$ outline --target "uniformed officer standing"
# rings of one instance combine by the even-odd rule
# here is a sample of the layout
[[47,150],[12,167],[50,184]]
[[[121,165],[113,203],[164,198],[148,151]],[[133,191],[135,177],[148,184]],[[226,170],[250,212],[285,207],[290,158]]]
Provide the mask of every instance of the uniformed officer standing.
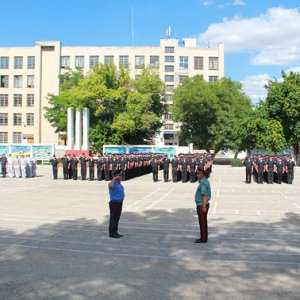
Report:
[[190,177],[190,182],[193,183],[196,181],[196,162],[194,158],[191,158],[189,165]]
[[153,177],[153,181],[156,182],[158,181],[158,175],[159,163],[157,159],[155,158],[153,158],[151,162]]
[[1,158],[1,165],[2,177],[4,178],[6,177],[7,169],[7,159],[5,154],[3,154]]
[[102,158],[99,154],[97,161],[96,160],[97,172],[97,180],[99,181],[103,180],[102,179],[103,163]]
[[72,179],[73,177],[73,173],[72,175],[73,167],[72,169],[73,163],[73,157],[69,156],[68,159],[68,179]]
[[259,157],[258,161],[257,162],[257,182],[260,184],[264,183],[263,182],[264,173],[265,167],[265,163],[263,159],[261,158],[263,157]]
[[87,161],[86,157],[82,156],[79,158],[80,164],[81,174],[81,178],[82,180],[86,180],[87,170]]
[[77,180],[78,176],[78,160],[76,156],[74,154],[72,161],[72,170],[73,180]]
[[164,182],[170,181],[169,180],[169,169],[170,159],[169,161],[168,157],[165,157],[163,161],[163,168]]
[[266,165],[268,174],[267,176],[268,180],[268,184],[273,184],[274,180],[274,171],[275,163],[272,156],[271,156],[267,162],[267,167]]
[[58,170],[58,161],[55,155],[53,155],[52,159],[50,160],[51,166],[52,164],[52,169],[53,179],[56,180],[57,180]]
[[287,182],[288,184],[292,184],[293,183],[294,175],[294,168],[295,164],[291,157],[289,156],[286,163],[287,173]]
[[92,181],[94,180],[94,161],[93,157],[90,157],[89,162],[89,180]]
[[282,183],[283,174],[284,166],[283,160],[279,157],[276,161],[276,167],[277,179],[277,183],[280,184]]
[[62,160],[63,166],[63,174],[64,180],[67,180],[68,178],[68,166],[69,162],[67,156],[65,155]]
[[250,184],[251,183],[253,168],[253,162],[252,160],[248,155],[244,161],[244,164],[246,168],[246,183]]
[[183,159],[182,164],[182,171],[181,169],[182,173],[182,182],[185,183],[187,182],[187,168],[188,166],[187,161],[184,157]]
[[176,156],[172,159],[171,163],[172,167],[172,178],[173,182],[177,182],[177,178],[178,166],[178,161]]
[[120,163],[120,167],[121,173],[120,171],[122,181],[124,181],[128,178],[126,178],[127,162],[127,159],[124,157],[122,157]]

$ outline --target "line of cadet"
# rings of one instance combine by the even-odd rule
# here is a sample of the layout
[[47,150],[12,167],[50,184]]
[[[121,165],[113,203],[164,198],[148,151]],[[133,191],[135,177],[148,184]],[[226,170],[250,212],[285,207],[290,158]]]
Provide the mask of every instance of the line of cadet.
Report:
[[283,182],[290,184],[292,184],[294,179],[294,171],[295,163],[291,155],[272,156],[266,155],[267,156],[259,155],[253,155],[251,156],[247,156],[243,163],[246,168],[246,183],[251,183],[252,175],[253,175],[255,180],[258,184],[262,184],[264,182],[271,184],[275,182],[279,184]]
[[136,177],[151,173],[152,169],[151,161],[156,160],[161,160],[164,155],[158,154],[124,154],[120,155],[116,154],[110,155],[99,155],[87,157],[81,156],[82,157],[70,156],[65,156],[61,158],[57,158],[54,155],[50,162],[52,166],[53,178],[55,181],[58,177],[58,172],[60,165],[62,168],[63,177],[65,180],[70,179],[76,180],[79,178],[82,180],[104,180],[109,181],[117,174],[121,174],[123,180],[127,180]]
[[2,177],[6,177],[7,176],[10,178],[29,178],[36,177],[37,175],[37,167],[36,160],[29,155],[21,155],[14,157],[13,158],[11,154],[5,155],[7,154],[3,154],[0,158],[1,171]]
[[197,182],[196,174],[199,169],[205,170],[211,173],[212,169],[213,160],[211,154],[182,154],[175,156],[171,161],[167,156],[163,156],[160,160],[155,158],[151,162],[153,177],[153,181],[156,182],[158,181],[158,173],[159,169],[163,169],[163,178],[165,182],[169,181],[170,165],[171,165],[172,182],[179,182],[180,181],[184,183],[189,182]]

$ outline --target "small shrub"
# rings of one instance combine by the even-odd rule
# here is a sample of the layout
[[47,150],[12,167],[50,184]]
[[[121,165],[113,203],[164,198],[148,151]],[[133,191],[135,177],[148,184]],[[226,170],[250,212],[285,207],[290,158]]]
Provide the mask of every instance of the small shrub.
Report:
[[231,159],[231,166],[234,167],[242,167],[243,165],[241,160],[237,159]]

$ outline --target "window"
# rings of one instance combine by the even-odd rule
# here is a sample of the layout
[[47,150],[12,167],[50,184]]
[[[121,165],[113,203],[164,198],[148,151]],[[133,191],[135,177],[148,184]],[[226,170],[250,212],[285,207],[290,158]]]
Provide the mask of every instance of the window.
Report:
[[13,143],[16,144],[21,144],[22,142],[22,133],[20,132],[13,132]]
[[8,69],[9,67],[9,57],[5,56],[1,56],[0,59],[0,69]]
[[8,124],[8,113],[0,113],[0,126],[7,126]]
[[165,62],[174,62],[175,60],[174,56],[165,56]]
[[172,95],[165,95],[164,98],[166,102],[172,102],[173,98]]
[[104,64],[111,65],[115,64],[114,63],[114,56],[104,56]]
[[9,79],[8,75],[0,75],[0,87],[3,88],[8,88],[8,85]]
[[26,116],[26,125],[29,126],[34,126],[34,114],[32,113],[27,113]]
[[122,68],[128,68],[129,66],[129,58],[126,54],[126,56],[119,56],[119,67]]
[[174,85],[166,85],[166,92],[173,92],[174,90]]
[[30,69],[35,69],[35,57],[33,56],[28,56],[27,59],[27,68]]
[[218,81],[218,76],[209,76],[209,82],[214,82]]
[[0,107],[7,107],[8,105],[8,94],[0,94]]
[[145,66],[145,60],[144,56],[135,56],[135,68],[138,69],[143,69]]
[[165,126],[165,129],[169,130],[173,130],[174,128],[174,124],[165,124],[164,128]]
[[150,67],[158,67],[159,65],[159,56],[150,56]]
[[14,78],[14,88],[22,88],[23,84],[23,79],[22,75],[15,75]]
[[84,56],[76,56],[75,59],[75,68],[81,69],[84,68]]
[[209,57],[209,70],[218,70],[219,66],[219,62],[218,57]]
[[166,46],[165,49],[165,53],[174,53],[175,51],[175,47],[170,46]]
[[27,107],[33,107],[34,105],[34,94],[27,94]]
[[99,62],[99,56],[90,56],[89,59],[89,66],[90,68],[94,68]]
[[14,59],[14,68],[17,69],[22,69],[23,67],[23,57],[21,56],[15,56]]
[[34,88],[34,75],[28,75],[27,78],[27,88]]
[[188,79],[188,76],[184,75],[180,75],[179,78],[179,82],[180,84],[184,83],[184,81]]
[[174,72],[174,66],[172,65],[165,65],[165,72]]
[[13,116],[13,125],[16,126],[21,126],[22,124],[22,114],[20,113],[14,113]]
[[167,120],[172,120],[172,114],[168,113],[165,113],[164,115],[164,119]]
[[22,94],[14,94],[14,107],[22,107]]
[[165,82],[174,82],[174,75],[165,75]]
[[70,56],[61,56],[61,68],[70,68]]
[[194,59],[194,69],[197,70],[203,70],[204,66],[204,61],[203,57],[199,56],[195,56]]
[[4,144],[8,143],[8,132],[0,132],[0,145],[1,143]]
[[180,56],[180,69],[183,70],[187,70],[188,68],[188,56]]

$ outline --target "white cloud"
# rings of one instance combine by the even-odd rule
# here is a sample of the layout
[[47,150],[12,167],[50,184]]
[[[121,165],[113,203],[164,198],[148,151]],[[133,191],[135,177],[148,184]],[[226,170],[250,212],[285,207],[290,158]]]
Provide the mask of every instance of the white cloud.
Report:
[[205,43],[216,44],[224,41],[226,51],[234,53],[251,53],[253,56],[252,63],[259,65],[284,65],[297,62],[300,62],[300,9],[286,9],[277,7],[268,9],[265,13],[253,18],[244,18],[234,17],[230,19],[224,19],[223,22],[210,25],[206,31],[200,35],[199,39],[200,43]]
[[241,82],[243,86],[243,90],[251,99],[254,104],[257,104],[260,100],[264,100],[265,99],[267,95],[267,91],[265,87],[268,82],[268,81],[272,79],[268,74],[260,74],[258,75],[248,76],[242,81]]
[[243,6],[247,4],[242,0],[233,0],[232,3],[234,6]]
[[298,67],[293,67],[289,69],[286,70],[287,73],[292,72],[296,73],[300,73],[300,66],[296,66]]

